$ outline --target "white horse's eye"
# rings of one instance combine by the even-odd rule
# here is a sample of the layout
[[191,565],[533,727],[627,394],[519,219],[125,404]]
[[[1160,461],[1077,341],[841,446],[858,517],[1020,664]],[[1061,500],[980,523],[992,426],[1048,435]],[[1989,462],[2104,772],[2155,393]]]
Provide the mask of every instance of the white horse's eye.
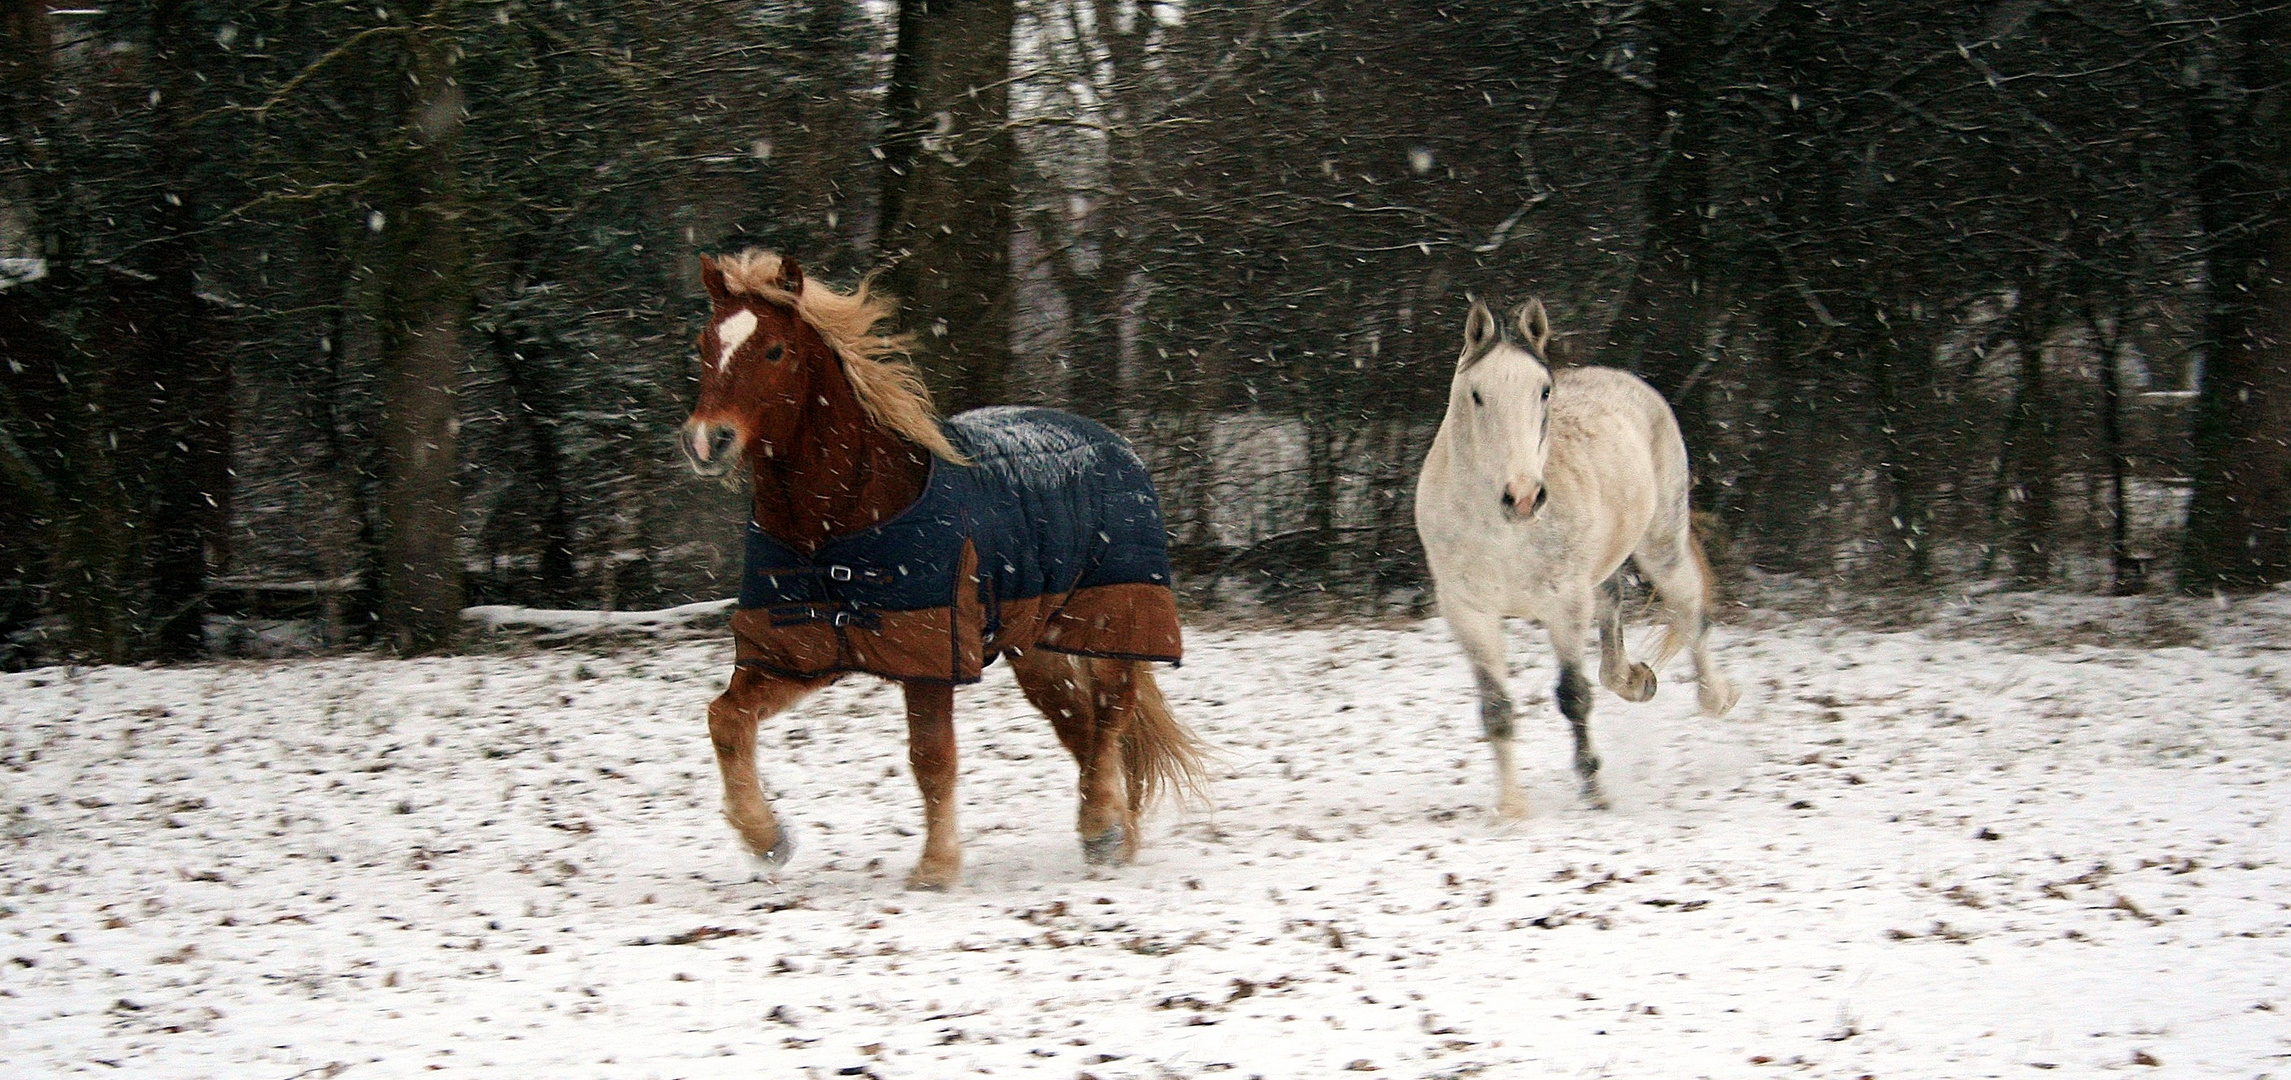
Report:
[[1484,404],[1481,394],[1476,390],[1471,391],[1471,400],[1475,406]]
[[1547,401],[1551,395],[1552,387],[1547,385],[1541,390],[1541,398]]

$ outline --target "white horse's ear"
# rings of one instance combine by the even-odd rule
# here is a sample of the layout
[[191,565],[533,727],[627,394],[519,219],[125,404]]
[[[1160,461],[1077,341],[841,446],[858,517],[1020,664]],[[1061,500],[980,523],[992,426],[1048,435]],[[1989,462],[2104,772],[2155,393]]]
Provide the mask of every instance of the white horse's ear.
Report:
[[1523,341],[1540,357],[1544,356],[1551,332],[1546,310],[1538,298],[1530,298],[1513,310],[1512,325]]
[[1500,338],[1500,332],[1495,318],[1489,308],[1481,301],[1474,298],[1466,322],[1463,348],[1459,358],[1459,368],[1467,367],[1487,353]]

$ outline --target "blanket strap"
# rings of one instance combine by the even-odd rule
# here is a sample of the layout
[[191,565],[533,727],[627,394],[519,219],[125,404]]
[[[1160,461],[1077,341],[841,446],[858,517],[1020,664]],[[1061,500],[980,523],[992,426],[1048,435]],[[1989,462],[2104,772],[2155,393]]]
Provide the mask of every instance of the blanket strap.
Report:
[[796,604],[776,606],[766,609],[772,626],[781,627],[826,622],[838,627],[854,626],[871,631],[880,630],[882,616],[878,611],[849,606]]
[[792,577],[815,576],[838,582],[854,581],[873,584],[886,584],[896,581],[896,575],[891,571],[875,567],[856,568],[838,564],[763,568],[749,571],[753,576],[772,577]]

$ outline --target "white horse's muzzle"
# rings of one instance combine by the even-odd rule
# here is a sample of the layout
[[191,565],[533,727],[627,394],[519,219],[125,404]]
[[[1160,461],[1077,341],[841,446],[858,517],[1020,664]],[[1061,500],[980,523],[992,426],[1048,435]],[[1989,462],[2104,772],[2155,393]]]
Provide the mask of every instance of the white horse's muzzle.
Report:
[[1501,498],[1504,516],[1511,521],[1524,521],[1533,519],[1548,501],[1548,491],[1542,483],[1534,481],[1516,481],[1506,486]]

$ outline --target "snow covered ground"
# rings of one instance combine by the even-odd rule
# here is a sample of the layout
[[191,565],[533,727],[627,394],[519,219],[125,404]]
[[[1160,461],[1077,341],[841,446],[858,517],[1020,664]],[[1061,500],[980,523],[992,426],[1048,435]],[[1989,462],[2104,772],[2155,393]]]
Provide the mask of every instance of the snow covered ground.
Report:
[[1924,629],[1881,633],[1759,609],[1721,630],[1720,652],[1747,692],[1730,718],[1696,718],[1683,664],[1648,705],[1600,694],[1595,721],[1618,808],[1596,813],[1576,804],[1543,650],[1516,648],[1534,819],[1508,827],[1487,821],[1490,780],[1465,669],[1438,624],[1193,630],[1186,666],[1162,675],[1177,711],[1222,750],[1213,810],[1159,814],[1141,864],[1111,875],[1085,872],[1072,831],[1072,766],[1000,668],[959,698],[968,884],[949,895],[901,892],[920,824],[893,690],[856,680],[765,726],[767,777],[804,845],[776,882],[757,879],[716,813],[717,783],[701,716],[730,659],[724,640],[536,650],[402,662],[365,657],[0,675],[0,1057],[6,1074],[174,1077],[1209,1077],[1947,1077],[2063,1075],[2291,1077],[2291,594],[2234,605],[1987,597]]

